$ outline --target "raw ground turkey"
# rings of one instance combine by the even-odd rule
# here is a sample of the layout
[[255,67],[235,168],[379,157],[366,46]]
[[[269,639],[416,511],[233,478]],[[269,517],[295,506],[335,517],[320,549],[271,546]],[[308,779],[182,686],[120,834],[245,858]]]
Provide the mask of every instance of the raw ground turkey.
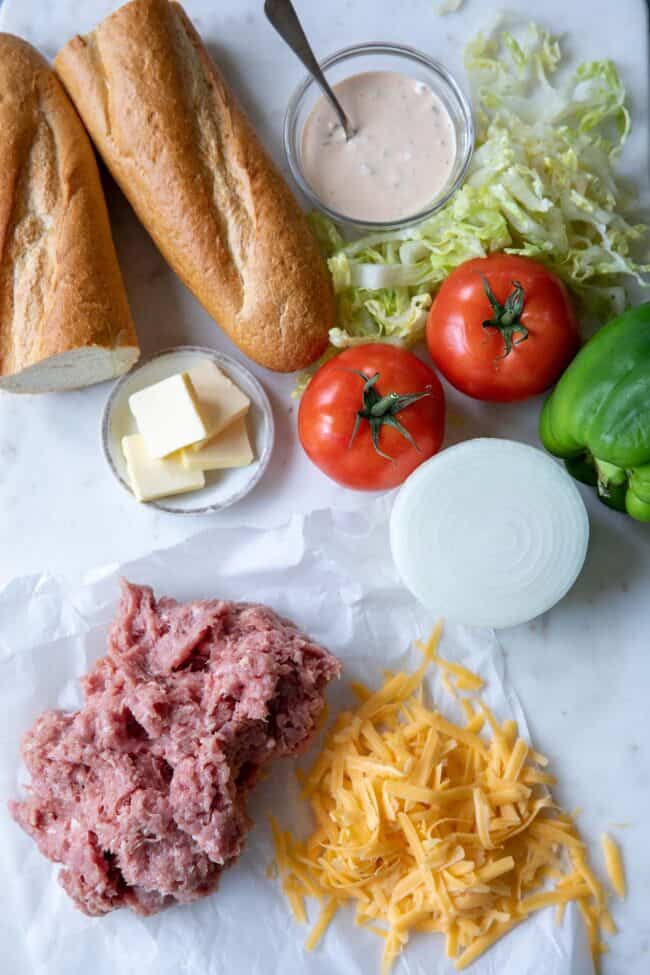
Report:
[[123,582],[121,604],[108,638],[108,652],[82,680],[85,702],[78,712],[49,711],[40,716],[23,740],[22,753],[32,778],[27,800],[10,803],[12,815],[37,843],[43,855],[64,865],[59,880],[80,909],[97,916],[126,905],[141,914],[151,914],[174,902],[187,903],[215,890],[221,871],[238,857],[252,823],[246,812],[246,796],[269,760],[297,753],[308,745],[323,707],[325,685],[340,672],[338,660],[265,606],[214,600],[180,604],[166,597],[156,601],[151,589]]

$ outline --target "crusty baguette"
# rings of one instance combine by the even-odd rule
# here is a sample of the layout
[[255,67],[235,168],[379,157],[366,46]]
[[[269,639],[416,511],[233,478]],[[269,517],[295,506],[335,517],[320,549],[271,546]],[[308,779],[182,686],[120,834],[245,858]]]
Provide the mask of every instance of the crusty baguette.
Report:
[[40,392],[75,388],[108,379],[127,371],[140,354],[110,230],[105,202],[92,146],[74,109],[54,72],[40,54],[23,40],[7,34],[0,36],[0,387],[15,392]]
[[305,218],[280,173],[268,157],[180,5],[166,0],[133,0],[108,17],[86,37],[75,37],[57,54],[55,65],[102,157],[165,258],[220,326],[249,357],[271,369],[288,372],[310,364],[324,351],[334,316],[333,296],[326,268]]

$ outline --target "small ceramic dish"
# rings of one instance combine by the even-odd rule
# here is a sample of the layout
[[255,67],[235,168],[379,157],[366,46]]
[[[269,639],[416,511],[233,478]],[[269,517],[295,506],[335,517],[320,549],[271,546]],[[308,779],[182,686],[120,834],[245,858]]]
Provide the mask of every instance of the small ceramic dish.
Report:
[[370,71],[393,71],[404,74],[430,87],[447,108],[455,130],[457,150],[453,168],[447,183],[430,204],[420,211],[392,221],[374,221],[358,219],[334,210],[323,202],[312,188],[303,170],[301,142],[305,123],[315,105],[322,96],[321,90],[311,75],[307,76],[294,93],[289,103],[284,122],[284,145],[291,173],[307,199],[337,224],[352,227],[362,232],[384,231],[406,227],[430,217],[442,208],[464,181],[470,164],[474,147],[474,123],[470,104],[456,80],[444,66],[418,50],[394,43],[374,42],[348,47],[338,51],[320,63],[328,83],[333,86],[354,74]]
[[116,383],[106,403],[102,417],[101,436],[104,455],[113,474],[125,490],[133,497],[121,445],[121,437],[137,432],[136,422],[129,408],[129,398],[133,393],[177,373],[187,371],[206,358],[214,362],[250,399],[251,405],[247,418],[247,427],[255,459],[246,467],[206,472],[206,484],[203,489],[146,503],[164,511],[179,514],[206,514],[218,511],[239,501],[253,489],[264,473],[271,455],[274,438],[274,424],[272,410],[264,389],[250,371],[233,358],[209,348],[197,346],[181,346],[165,350],[139,362],[137,366]]

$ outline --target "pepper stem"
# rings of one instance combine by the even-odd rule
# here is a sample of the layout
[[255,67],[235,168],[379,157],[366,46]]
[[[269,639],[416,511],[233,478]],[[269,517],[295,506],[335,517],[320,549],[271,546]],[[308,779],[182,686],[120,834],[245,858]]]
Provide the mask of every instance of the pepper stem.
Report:
[[369,423],[373,446],[378,455],[389,461],[394,459],[381,450],[379,442],[382,426],[390,426],[397,430],[406,441],[417,450],[422,451],[410,433],[397,418],[397,414],[412,404],[433,393],[430,386],[424,391],[410,394],[400,394],[392,392],[382,396],[375,387],[381,375],[377,373],[369,377],[361,371],[353,370],[364,382],[362,393],[362,407],[356,414],[352,433],[348,446],[352,446],[361,424],[364,420]]
[[[525,299],[523,286],[518,282],[512,281],[513,290],[502,305],[495,296],[486,277],[482,275],[483,288],[494,313],[493,319],[483,321],[482,325],[483,329],[496,328],[501,334],[504,341],[505,351],[498,359],[506,358],[515,346],[526,340],[529,336],[528,329],[521,323],[520,319],[524,309]],[[515,338],[516,333],[520,333],[520,338]]]

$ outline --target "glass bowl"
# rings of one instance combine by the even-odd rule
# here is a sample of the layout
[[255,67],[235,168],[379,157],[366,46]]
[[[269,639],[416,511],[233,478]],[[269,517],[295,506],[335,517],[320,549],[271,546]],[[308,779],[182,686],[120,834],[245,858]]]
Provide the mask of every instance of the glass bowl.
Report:
[[202,489],[149,502],[145,504],[173,514],[210,514],[221,510],[241,500],[256,486],[268,466],[274,442],[274,422],[271,406],[264,390],[253,374],[235,359],[211,348],[195,346],[180,346],[164,350],[140,361],[115,384],[104,408],[101,426],[101,438],[104,456],[111,471],[118,483],[133,497],[121,445],[121,437],[138,431],[128,404],[129,396],[140,389],[180,372],[187,371],[206,358],[212,361],[250,398],[251,406],[247,418],[247,429],[255,455],[254,461],[246,467],[206,472],[206,485]]
[[294,93],[289,103],[284,122],[284,142],[286,155],[293,177],[308,200],[335,222],[368,231],[405,227],[430,217],[446,203],[463,182],[470,163],[474,146],[474,124],[469,102],[454,78],[443,65],[411,47],[389,43],[377,42],[348,47],[333,54],[320,64],[328,81],[332,86],[354,74],[370,71],[392,71],[404,74],[428,85],[441,100],[449,113],[455,130],[457,149],[455,162],[447,183],[427,207],[405,217],[390,222],[362,220],[334,210],[324,204],[311,187],[303,171],[301,144],[304,125],[315,104],[322,96],[321,90],[311,76],[307,76]]

